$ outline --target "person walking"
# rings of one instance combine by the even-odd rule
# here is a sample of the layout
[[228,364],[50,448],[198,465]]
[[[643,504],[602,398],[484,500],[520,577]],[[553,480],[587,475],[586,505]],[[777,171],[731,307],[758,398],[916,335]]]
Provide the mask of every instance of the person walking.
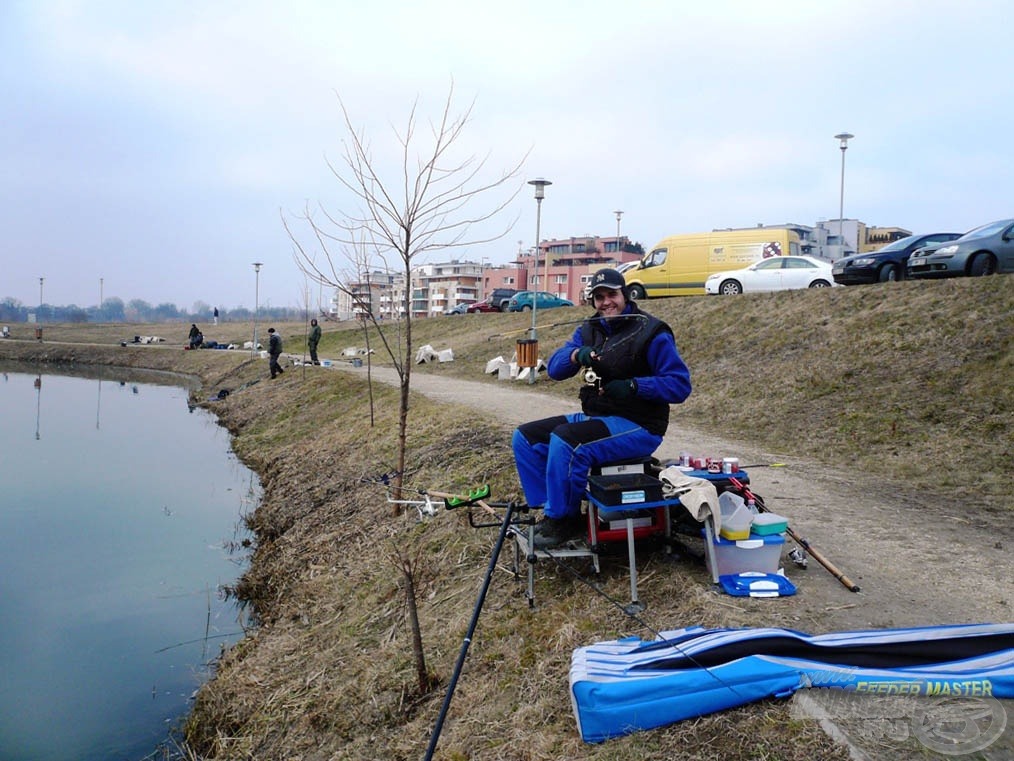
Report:
[[596,272],[591,283],[591,303],[597,311],[577,328],[568,342],[551,355],[546,372],[554,380],[563,380],[592,369],[595,375],[579,389],[582,411],[524,423],[514,431],[512,443],[518,475],[528,505],[544,507],[544,518],[535,526],[534,545],[540,549],[554,548],[584,531],[580,508],[591,467],[623,459],[649,456],[660,446],[669,422],[669,405],[681,403],[691,395],[690,372],[679,354],[670,326],[640,309],[630,298],[623,275],[612,268]]
[[311,361],[313,365],[320,365],[317,353],[317,349],[322,335],[322,331],[316,319],[311,319],[311,329],[307,341]]
[[269,349],[268,347],[270,376],[273,379],[284,372],[279,363],[279,358],[283,350],[282,340],[273,327],[268,328],[269,340]]

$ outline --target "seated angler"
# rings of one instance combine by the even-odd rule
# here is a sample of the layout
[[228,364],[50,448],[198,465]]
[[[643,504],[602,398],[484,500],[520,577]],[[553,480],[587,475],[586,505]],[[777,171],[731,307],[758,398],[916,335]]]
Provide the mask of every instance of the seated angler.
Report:
[[534,547],[548,550],[582,533],[584,525],[579,507],[585,495],[588,473],[593,466],[625,459],[650,456],[660,445],[669,422],[669,405],[685,402],[691,392],[690,372],[678,352],[670,326],[641,310],[629,297],[623,275],[613,269],[603,269],[593,275],[591,295],[595,313],[578,327],[568,342],[550,356],[547,370],[550,378],[562,381],[590,368],[598,380],[580,387],[581,412],[524,423],[515,430],[512,443],[518,474],[527,503],[544,508],[544,517],[535,528]]

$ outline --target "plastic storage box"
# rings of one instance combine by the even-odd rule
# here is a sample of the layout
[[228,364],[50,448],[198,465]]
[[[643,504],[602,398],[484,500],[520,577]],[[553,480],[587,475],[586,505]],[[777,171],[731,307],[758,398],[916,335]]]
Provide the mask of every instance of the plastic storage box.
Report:
[[755,535],[766,536],[784,533],[787,529],[787,518],[773,513],[761,513],[754,516],[751,530]]
[[748,539],[754,515],[747,507],[744,501],[741,497],[730,492],[723,492],[719,497],[719,506],[721,514],[721,523],[720,534],[722,538],[733,541]]
[[705,553],[708,570],[713,576],[732,575],[752,571],[763,573],[777,573],[785,540],[781,535],[760,536],[752,533],[747,540],[731,541],[718,537],[712,539],[710,551]]

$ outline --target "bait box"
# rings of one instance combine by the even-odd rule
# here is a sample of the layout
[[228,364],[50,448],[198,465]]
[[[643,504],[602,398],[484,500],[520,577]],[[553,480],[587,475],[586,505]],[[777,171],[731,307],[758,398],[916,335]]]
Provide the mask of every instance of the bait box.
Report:
[[602,506],[608,507],[657,502],[662,501],[662,481],[642,473],[628,473],[626,474],[591,475],[588,478],[588,489],[590,496]]

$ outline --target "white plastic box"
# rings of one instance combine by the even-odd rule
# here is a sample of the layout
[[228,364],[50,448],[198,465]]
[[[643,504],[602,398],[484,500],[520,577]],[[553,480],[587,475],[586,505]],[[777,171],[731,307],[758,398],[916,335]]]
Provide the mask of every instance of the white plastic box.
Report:
[[705,553],[707,568],[713,578],[723,575],[729,575],[752,571],[764,573],[778,573],[781,555],[785,542],[784,537],[778,534],[766,536],[751,535],[747,540],[730,541],[717,536],[712,539],[709,551]]

